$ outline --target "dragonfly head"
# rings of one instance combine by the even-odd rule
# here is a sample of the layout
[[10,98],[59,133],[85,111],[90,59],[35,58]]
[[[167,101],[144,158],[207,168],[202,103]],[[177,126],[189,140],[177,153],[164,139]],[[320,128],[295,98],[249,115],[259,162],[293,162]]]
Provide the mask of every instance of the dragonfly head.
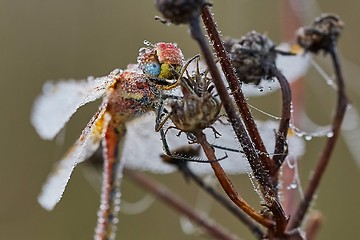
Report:
[[184,58],[181,51],[176,44],[172,43],[167,43],[161,42],[154,44],[147,43],[148,46],[140,49],[139,52],[138,61],[139,65],[142,70],[149,78],[149,80],[156,84],[160,89],[164,90],[168,90],[174,88],[179,85],[179,77],[182,66],[184,62]]

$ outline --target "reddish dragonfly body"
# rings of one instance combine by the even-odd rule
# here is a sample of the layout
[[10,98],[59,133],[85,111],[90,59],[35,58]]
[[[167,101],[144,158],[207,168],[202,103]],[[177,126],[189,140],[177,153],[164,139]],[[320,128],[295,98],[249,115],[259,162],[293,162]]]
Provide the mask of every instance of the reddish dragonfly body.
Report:
[[[158,43],[139,50],[138,64],[130,64],[126,70],[115,70],[107,76],[80,82],[69,81],[46,85],[43,93],[35,103],[32,118],[32,122],[40,136],[49,139],[53,138],[79,107],[98,98],[103,97],[103,101],[98,112],[92,118],[73,147],[63,157],[50,175],[39,197],[40,204],[46,209],[51,210],[61,198],[74,167],[79,163],[90,157],[99,146],[102,140],[104,163],[104,171],[100,209],[98,215],[99,217],[95,239],[112,239],[115,231],[116,215],[118,211],[119,193],[118,188],[120,183],[119,176],[121,169],[119,162],[119,151],[118,147],[126,132],[125,123],[134,118],[139,116],[148,111],[155,110],[159,103],[162,90],[172,89],[178,85],[177,77],[184,60],[181,50],[173,43]],[[59,99],[63,100],[65,107],[58,109],[61,115],[56,116],[56,107]],[[55,116],[44,121],[52,112]],[[66,100],[67,95],[71,96]]]

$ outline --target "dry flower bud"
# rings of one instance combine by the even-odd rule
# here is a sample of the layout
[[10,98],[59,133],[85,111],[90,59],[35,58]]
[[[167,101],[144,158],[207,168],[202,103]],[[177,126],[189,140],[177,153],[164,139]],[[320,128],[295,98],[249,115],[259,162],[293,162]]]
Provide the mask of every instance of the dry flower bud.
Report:
[[224,45],[230,56],[231,62],[236,71],[236,73],[240,81],[246,83],[252,83],[256,85],[260,83],[261,79],[269,79],[273,77],[270,73],[268,68],[269,64],[275,64],[276,56],[275,46],[271,40],[265,35],[252,31],[240,39],[230,39],[225,41]]
[[307,26],[300,28],[297,32],[297,38],[298,44],[308,51],[315,53],[321,50],[328,52],[332,47],[333,43],[337,41],[337,39],[340,35],[341,32],[344,27],[344,24],[337,15],[331,14],[322,14],[321,16],[317,17],[314,21],[311,26]]
[[205,1],[203,0],[156,0],[156,5],[158,9],[169,22],[176,24],[188,23],[189,22],[196,17],[200,15],[201,9],[205,3]]

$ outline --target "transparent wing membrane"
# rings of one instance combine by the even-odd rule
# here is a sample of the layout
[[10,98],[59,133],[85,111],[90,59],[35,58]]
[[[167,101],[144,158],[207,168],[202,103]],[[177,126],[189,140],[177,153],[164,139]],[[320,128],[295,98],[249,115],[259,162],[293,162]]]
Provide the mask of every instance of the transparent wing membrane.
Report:
[[55,83],[53,82],[49,82],[44,85],[42,93],[36,100],[34,104],[31,117],[31,121],[37,132],[43,139],[53,139],[69,120],[71,116],[75,113],[78,108],[89,102],[91,102],[103,96],[114,81],[113,74],[108,76],[97,78],[89,77],[88,79],[79,81],[73,80],[63,81]]
[[103,130],[107,125],[110,119],[109,115],[105,113],[106,108],[106,104],[103,104],[98,112],[87,125],[79,138],[75,143],[68,151],[65,155],[55,166],[42,188],[42,190],[38,198],[38,201],[42,207],[51,211],[60,200],[75,166],[88,158],[96,151],[100,144],[103,134]]
[[[123,152],[123,157],[126,167],[134,169],[156,173],[167,174],[175,171],[177,167],[164,163],[160,157],[163,153],[162,144],[159,133],[155,132],[154,128],[155,118],[154,114],[149,114],[127,123],[127,132]],[[216,148],[216,152],[217,158],[221,158],[227,155],[228,157],[219,162],[228,174],[238,174],[245,173],[250,169],[248,163],[243,154],[239,151],[237,152]],[[222,135],[216,139],[212,129],[206,129],[205,132],[208,139],[209,143],[231,149],[242,150],[236,140],[231,126],[216,122],[214,125],[215,129]],[[270,152],[274,149],[275,133],[279,123],[275,121],[267,121],[265,122],[257,122],[259,129],[261,135],[267,148]],[[175,150],[185,145],[189,145],[188,140],[184,132],[178,137],[179,130],[173,129],[169,129],[166,136],[171,150]],[[290,134],[288,138],[289,156],[301,157],[305,150],[305,145],[303,140],[294,134]],[[188,162],[190,168],[197,174],[204,175],[214,173],[209,163]],[[207,159],[202,150],[199,158],[205,160]]]

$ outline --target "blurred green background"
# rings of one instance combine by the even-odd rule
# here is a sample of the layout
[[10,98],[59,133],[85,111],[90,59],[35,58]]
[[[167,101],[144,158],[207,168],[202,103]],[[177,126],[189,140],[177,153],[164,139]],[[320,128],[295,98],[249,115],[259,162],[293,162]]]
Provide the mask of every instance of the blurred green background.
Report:
[[[33,101],[40,92],[44,81],[73,78],[80,79],[89,76],[103,76],[115,68],[123,68],[129,63],[136,61],[137,52],[145,39],[154,42],[162,41],[177,42],[187,58],[199,52],[197,46],[191,39],[186,26],[165,26],[153,20],[157,12],[152,1],[93,1],[89,0],[63,1],[22,1],[0,0],[0,70],[1,134],[0,143],[2,155],[0,161],[0,239],[91,239],[94,231],[99,200],[99,195],[84,177],[84,166],[79,166],[74,173],[63,199],[53,212],[47,212],[38,205],[36,198],[45,179],[53,164],[72,143],[95,111],[98,103],[90,104],[77,112],[68,125],[64,145],[41,140],[30,124],[29,118]],[[357,239],[360,225],[358,220],[360,197],[360,176],[358,166],[341,139],[336,147],[332,161],[324,178],[314,206],[324,214],[324,221],[318,239]],[[238,37],[253,29],[268,34],[276,43],[284,39],[284,26],[288,19],[284,18],[284,1],[254,1],[216,0],[213,9],[218,25],[224,36]],[[359,83],[358,78],[360,62],[360,28],[359,1],[330,1],[323,0],[317,2],[321,10],[311,7],[304,14],[307,25],[320,11],[338,13],[347,25],[339,44],[342,54],[347,60],[344,64],[345,75],[348,82],[349,95],[355,106],[360,107]],[[205,237],[184,235],[179,227],[179,215],[159,202],[155,202],[148,210],[138,215],[121,214],[117,239],[197,239]],[[329,122],[335,93],[326,86],[316,73],[312,73],[305,81],[305,101],[309,115],[322,125]],[[187,184],[179,173],[165,176],[152,176],[184,197],[192,205],[200,193],[194,184]],[[218,205],[213,203],[210,215],[231,231],[246,239],[253,239],[237,220]],[[322,143],[321,139],[308,142],[307,153],[300,163],[301,179],[305,185]],[[251,189],[247,176],[235,176],[233,180],[239,191],[247,200],[256,204],[258,199]],[[146,193],[125,179],[122,191],[124,200],[135,201],[141,199]],[[271,112],[277,112],[272,108],[279,99],[277,93],[262,99],[252,100],[253,104]]]

